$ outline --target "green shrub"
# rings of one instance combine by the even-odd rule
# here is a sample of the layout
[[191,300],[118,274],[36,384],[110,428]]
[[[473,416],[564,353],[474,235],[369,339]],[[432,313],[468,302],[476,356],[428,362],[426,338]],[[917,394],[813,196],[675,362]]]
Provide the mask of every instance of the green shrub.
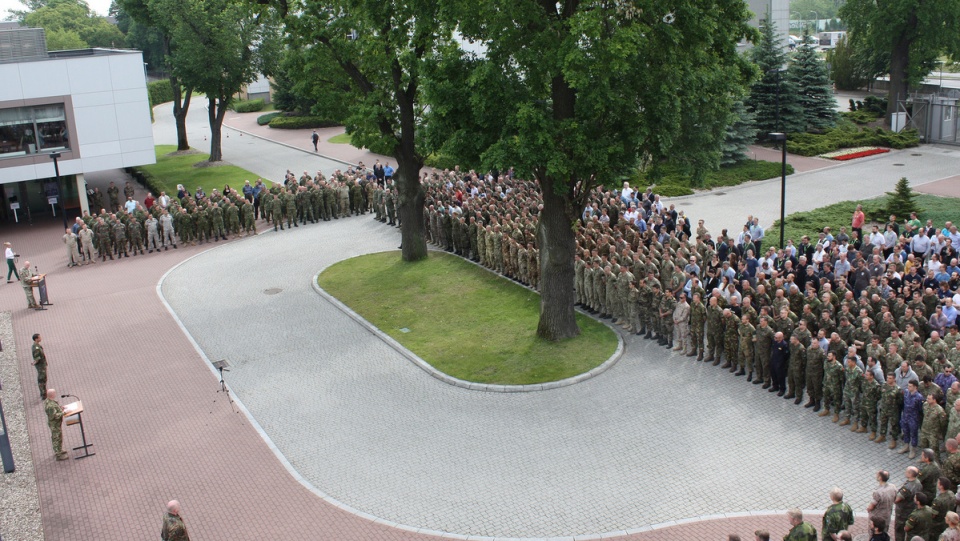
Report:
[[240,113],[259,112],[266,106],[265,101],[262,99],[246,100],[241,100],[233,102],[230,107],[234,112]]
[[864,109],[859,109],[855,111],[841,112],[841,116],[845,119],[855,123],[855,124],[862,125],[868,124],[877,120],[883,116],[882,112],[879,116],[877,113]]
[[437,169],[452,169],[460,163],[455,157],[442,153],[432,153],[424,160],[424,165]]
[[173,90],[169,81],[170,80],[161,80],[159,81],[151,82],[147,85],[149,101],[151,108],[159,104],[174,101]]
[[844,148],[848,148],[864,146],[875,146],[898,149],[919,146],[919,133],[915,130],[905,130],[899,133],[892,132],[881,128],[868,128],[862,129],[846,126],[840,126],[820,134],[801,133],[790,134],[787,144],[788,152],[804,156],[814,156]]
[[663,197],[674,197],[692,195],[694,192],[690,187],[673,184],[658,184],[653,187],[653,192]]
[[[778,162],[771,162],[759,160],[749,160],[728,166],[722,166],[717,170],[707,171],[701,187],[708,188],[727,186],[735,186],[745,182],[775,178],[781,175],[782,164]],[[632,184],[643,185],[653,183],[666,186],[689,187],[695,185],[693,178],[683,167],[676,164],[665,163],[657,165],[646,172],[640,173],[630,180]],[[793,174],[795,169],[788,163],[786,170],[788,175]]]
[[272,112],[258,116],[257,121],[258,125],[262,126],[270,123],[273,119],[279,117],[284,113],[278,112]]
[[338,123],[321,117],[311,116],[289,116],[284,115],[273,118],[269,122],[269,127],[279,129],[299,129],[322,128],[336,126],[340,125]]

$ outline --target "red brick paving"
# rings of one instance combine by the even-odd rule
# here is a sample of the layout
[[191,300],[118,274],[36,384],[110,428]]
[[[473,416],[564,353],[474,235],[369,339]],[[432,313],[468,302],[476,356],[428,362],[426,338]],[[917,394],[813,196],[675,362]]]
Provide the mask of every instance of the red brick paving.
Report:
[[934,182],[921,185],[914,187],[915,191],[928,194],[949,197],[960,197],[960,175],[944,178]]
[[[50,541],[151,539],[157,535],[166,500],[180,499],[192,539],[283,539],[387,540],[437,539],[360,518],[321,499],[291,476],[242,413],[237,413],[218,391],[217,379],[161,303],[155,285],[168,268],[208,247],[182,248],[72,269],[65,268],[59,220],[39,220],[32,226],[3,226],[0,236],[48,275],[52,306],[45,312],[27,311],[21,288],[16,283],[0,288],[0,297],[12,311],[23,389],[36,389],[29,351],[32,333],[41,332],[49,362],[49,384],[61,393],[77,394],[84,400],[86,431],[96,457],[55,463],[39,397],[26,392],[25,408],[39,488],[45,538]],[[754,529],[768,528],[777,540],[787,532],[786,517],[775,515],[710,520],[666,527],[629,536],[632,540],[723,539],[731,532],[750,540]],[[80,446],[79,428],[65,426],[65,448]],[[255,316],[238,313],[239,322]],[[809,517],[819,527],[820,517]]]

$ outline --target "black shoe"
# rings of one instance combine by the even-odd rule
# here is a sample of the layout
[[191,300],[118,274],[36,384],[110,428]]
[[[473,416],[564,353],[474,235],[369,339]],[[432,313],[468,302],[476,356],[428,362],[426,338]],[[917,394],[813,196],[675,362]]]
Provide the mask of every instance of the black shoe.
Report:
[[[771,393],[779,391],[780,390],[775,387],[772,386],[768,388],[768,392],[772,392]],[[784,394],[782,393],[784,392],[780,391],[780,395]]]
[[761,378],[758,377],[754,379],[752,383],[756,385],[759,385],[763,383]]
[[813,412],[819,412],[821,409],[821,404],[820,402],[816,402],[814,405]]
[[802,397],[797,397],[794,402],[794,404],[798,405],[802,403]]
[[742,376],[746,375],[746,374],[745,370],[741,368],[740,370],[735,373],[735,376],[739,377]]
[[[771,386],[772,385],[768,382],[763,384],[762,389],[769,389]],[[759,382],[759,379],[758,380]]]
[[815,406],[817,404],[811,399],[803,406],[806,408],[810,408]]
[[752,382],[753,380],[753,373],[752,371],[748,374],[746,382]]
[[780,390],[777,394],[778,397],[783,397],[785,393],[785,391],[784,390]]
[[149,253],[153,253],[153,250],[152,249],[147,252]]

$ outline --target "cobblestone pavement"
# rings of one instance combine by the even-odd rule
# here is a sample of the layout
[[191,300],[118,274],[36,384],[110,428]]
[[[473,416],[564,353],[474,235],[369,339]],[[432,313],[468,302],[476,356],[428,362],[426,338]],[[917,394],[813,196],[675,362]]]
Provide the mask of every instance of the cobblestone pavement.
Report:
[[544,537],[628,531],[636,527],[700,516],[760,509],[815,508],[825,505],[827,492],[837,484],[845,489],[854,508],[864,510],[879,466],[901,472],[908,462],[886,449],[724,371],[668,353],[651,342],[627,337],[625,356],[610,371],[584,383],[552,391],[516,394],[486,393],[451,387],[429,376],[311,290],[315,273],[334,262],[360,254],[396,248],[396,231],[365,216],[260,237],[200,254],[173,270],[162,283],[162,293],[209,359],[229,359],[228,383],[287,460],[310,483],[336,501],[379,518],[417,528],[471,535],[510,537]]

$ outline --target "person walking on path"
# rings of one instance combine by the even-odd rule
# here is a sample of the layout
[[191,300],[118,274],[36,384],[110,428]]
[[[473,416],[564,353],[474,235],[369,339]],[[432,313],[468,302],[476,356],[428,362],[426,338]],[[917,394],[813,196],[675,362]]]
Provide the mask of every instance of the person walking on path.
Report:
[[318,150],[319,133],[315,130],[314,129],[313,132],[311,136],[312,144],[313,142],[314,151],[317,152]]
[[8,269],[7,283],[10,283],[14,280],[10,280],[11,274],[19,281],[20,277],[16,268],[15,259],[18,255],[12,250],[12,246],[10,242],[4,242],[5,249],[5,253]]
[[47,389],[46,387],[47,379],[47,362],[43,348],[41,344],[42,337],[38,332],[33,335],[33,343],[31,347],[33,362],[37,372],[37,376],[38,386],[40,390],[40,397],[42,401],[45,398]]
[[62,408],[59,403],[55,400],[56,394],[56,389],[48,389],[45,396],[44,407],[51,433],[52,443],[53,448],[57,461],[68,460],[68,454],[62,448],[63,441],[62,432],[62,421],[64,413]]
[[177,500],[173,500],[167,503],[167,512],[164,516],[161,533],[161,541],[189,541],[189,537],[183,520],[180,514],[180,504]]

